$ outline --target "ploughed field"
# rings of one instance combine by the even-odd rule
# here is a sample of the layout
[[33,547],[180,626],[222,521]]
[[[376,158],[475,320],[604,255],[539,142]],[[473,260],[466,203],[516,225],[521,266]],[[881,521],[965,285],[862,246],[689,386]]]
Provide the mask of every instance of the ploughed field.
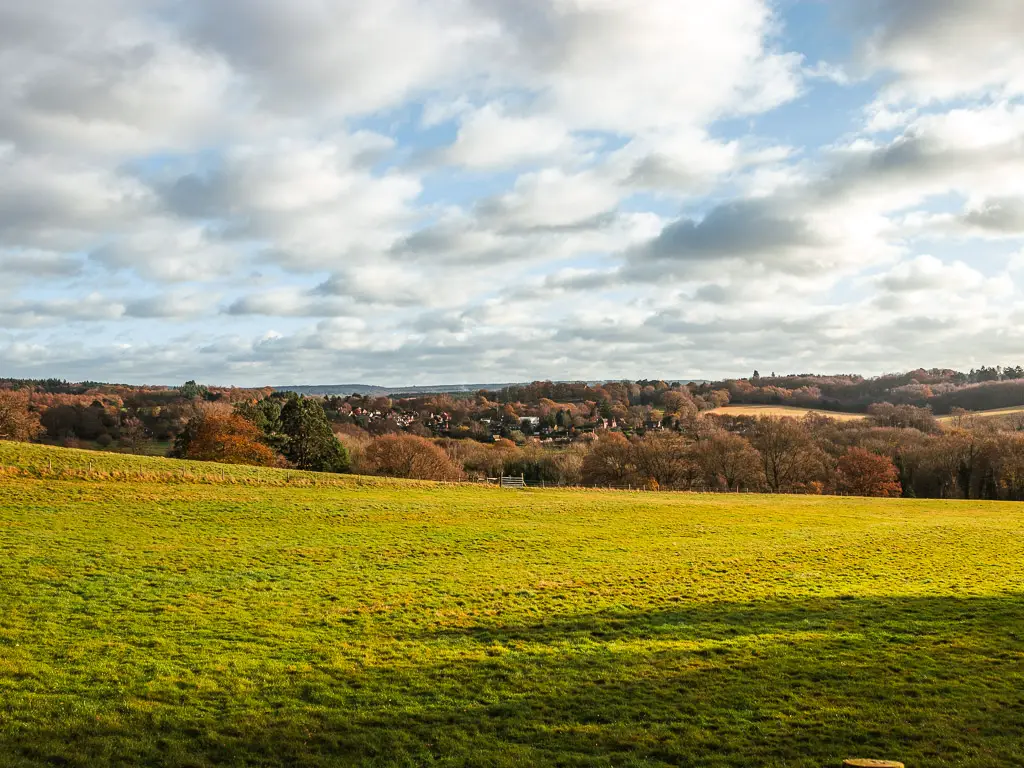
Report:
[[1024,755],[1024,506],[1003,503],[501,489],[309,475],[0,443],[0,591],[0,766],[52,765],[267,766],[399,765],[494,766],[838,766],[845,757],[890,757],[914,766],[1017,766]]

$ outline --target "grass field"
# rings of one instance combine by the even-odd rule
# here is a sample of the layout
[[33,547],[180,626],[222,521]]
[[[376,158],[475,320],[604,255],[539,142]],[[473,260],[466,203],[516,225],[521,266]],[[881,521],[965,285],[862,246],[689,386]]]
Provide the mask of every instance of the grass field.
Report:
[[815,414],[825,416],[843,421],[863,419],[865,415],[791,406],[771,405],[729,405],[710,410],[706,413],[731,416],[772,416],[801,418],[809,414]]
[[307,475],[0,443],[0,509],[0,766],[331,766],[837,766],[848,756],[897,757],[913,768],[1020,766],[1024,748],[1024,506],[1000,503],[500,489]]

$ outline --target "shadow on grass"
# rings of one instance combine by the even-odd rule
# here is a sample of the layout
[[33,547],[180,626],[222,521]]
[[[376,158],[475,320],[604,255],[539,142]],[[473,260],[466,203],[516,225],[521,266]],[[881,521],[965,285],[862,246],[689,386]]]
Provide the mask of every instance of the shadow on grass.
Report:
[[847,756],[891,756],[914,766],[1018,766],[1024,751],[1024,595],[996,598],[912,598],[785,601],[738,604],[680,604],[658,611],[618,611],[549,617],[531,624],[491,622],[414,636],[395,635],[380,642],[389,660],[372,665],[320,663],[301,675],[271,668],[244,693],[204,690],[142,700],[144,676],[126,669],[122,702],[96,702],[102,715],[88,719],[89,708],[60,695],[30,697],[29,712],[11,704],[14,684],[0,688],[0,763],[5,765],[331,766],[335,765],[794,766],[837,766]]

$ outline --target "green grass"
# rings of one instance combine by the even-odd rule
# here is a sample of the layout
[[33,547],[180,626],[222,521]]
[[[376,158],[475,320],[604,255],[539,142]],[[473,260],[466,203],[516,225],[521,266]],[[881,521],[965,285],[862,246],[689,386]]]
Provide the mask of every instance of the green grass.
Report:
[[0,493],[0,765],[321,766],[837,766],[848,756],[893,757],[916,767],[1021,765],[1024,732],[1024,507],[999,503],[497,489],[350,478],[315,484],[306,475],[0,443]]

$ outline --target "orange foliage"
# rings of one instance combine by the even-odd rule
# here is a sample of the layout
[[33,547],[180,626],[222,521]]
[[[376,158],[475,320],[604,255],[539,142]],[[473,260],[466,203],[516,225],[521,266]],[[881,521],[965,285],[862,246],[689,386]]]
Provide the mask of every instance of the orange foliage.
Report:
[[39,416],[29,410],[29,400],[27,392],[8,390],[0,390],[0,439],[5,439],[19,441],[29,441],[37,437],[41,430]]
[[364,460],[368,468],[376,474],[393,477],[443,481],[453,481],[461,479],[462,472],[443,449],[429,440],[409,434],[393,434],[376,438],[364,452]]
[[273,466],[279,463],[277,455],[266,445],[261,442],[262,432],[256,425],[241,416],[231,413],[208,412],[195,421],[184,458],[205,461],[213,461],[230,464],[242,464],[262,466]]
[[855,496],[882,497],[899,497],[903,491],[899,481],[897,469],[889,458],[871,452],[865,449],[853,447],[849,449],[840,459],[838,465],[838,489]]

